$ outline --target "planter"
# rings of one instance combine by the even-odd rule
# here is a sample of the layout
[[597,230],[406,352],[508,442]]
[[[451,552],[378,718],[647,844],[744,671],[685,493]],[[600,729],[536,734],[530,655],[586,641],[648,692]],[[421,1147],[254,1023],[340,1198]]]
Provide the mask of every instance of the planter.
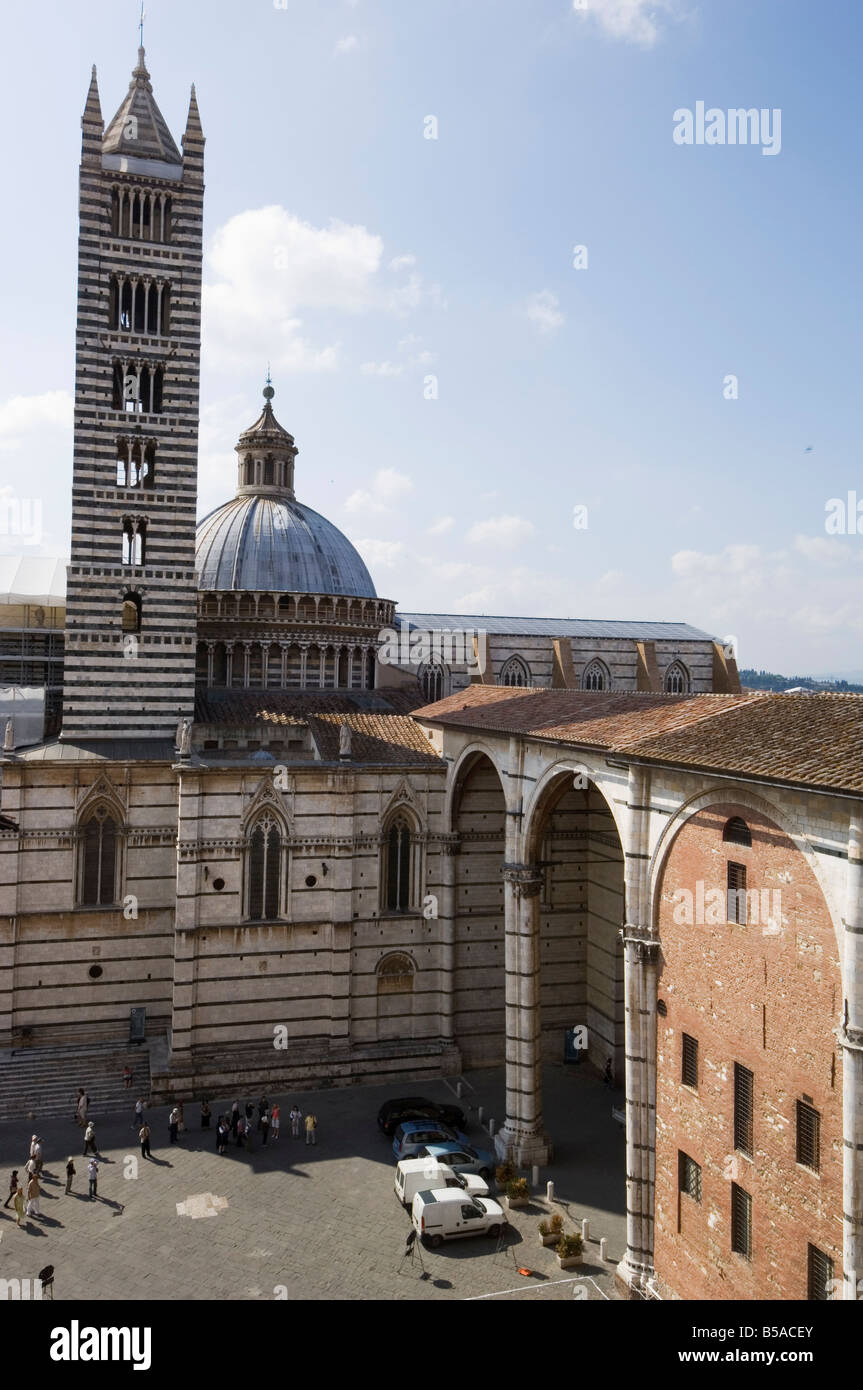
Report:
[[560,1237],[560,1232],[539,1236],[540,1244],[544,1247],[554,1247],[559,1243]]
[[[530,1197],[524,1198],[511,1198],[507,1196],[504,1200],[508,1209],[511,1210],[528,1206],[530,1201]],[[559,1241],[559,1234],[555,1241]]]
[[568,1269],[582,1265],[583,1260],[583,1254],[567,1256],[557,1256],[558,1263],[561,1269]]

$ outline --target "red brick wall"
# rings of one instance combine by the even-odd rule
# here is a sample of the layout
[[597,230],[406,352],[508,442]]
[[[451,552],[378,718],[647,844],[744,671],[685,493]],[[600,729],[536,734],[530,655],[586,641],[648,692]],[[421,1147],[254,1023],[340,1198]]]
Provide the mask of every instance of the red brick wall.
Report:
[[[834,1035],[843,1004],[836,938],[823,895],[804,857],[774,822],[744,807],[723,803],[698,812],[679,832],[666,859],[658,899],[662,959],[658,990],[668,1014],[658,1018],[655,1264],[660,1280],[685,1299],[805,1299],[807,1295],[807,1247],[810,1242],[834,1259],[834,1278],[841,1278],[842,1186],[841,1058]],[[725,891],[727,860],[747,865],[747,887],[781,891],[781,925],[777,935],[761,924],[717,923],[683,924],[678,889],[696,893],[696,882]],[[753,1159],[734,1152],[733,1106],[735,1061],[754,1073]],[[796,1163],[796,1101],[807,1095],[821,1115],[821,1167],[818,1175]],[[752,1196],[752,1262],[731,1251],[731,1185],[734,1180]],[[678,1150],[702,1165],[702,1204],[678,1192]],[[698,1088],[693,1091],[681,1084],[682,1033],[698,1039]],[[735,814],[745,820],[752,832],[752,848],[722,842],[723,826]]]

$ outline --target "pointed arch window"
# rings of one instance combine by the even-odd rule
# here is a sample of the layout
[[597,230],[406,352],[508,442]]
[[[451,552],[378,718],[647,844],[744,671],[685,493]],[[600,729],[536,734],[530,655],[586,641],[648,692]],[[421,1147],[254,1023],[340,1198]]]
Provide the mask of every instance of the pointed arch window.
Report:
[[428,704],[435,703],[449,694],[449,672],[440,660],[435,659],[420,667],[418,674],[418,680],[423,696]]
[[249,835],[249,845],[247,857],[247,918],[252,921],[266,921],[276,919],[281,915],[283,874],[282,869],[283,841],[279,823],[271,813],[266,811],[254,822]]
[[417,911],[420,882],[419,857],[421,846],[415,834],[415,828],[405,811],[398,811],[385,827],[382,851],[381,877],[382,895],[381,910],[390,913]]
[[664,681],[664,692],[672,694],[686,694],[690,693],[691,684],[689,674],[682,662],[676,660],[670,664],[666,671]]
[[81,825],[78,891],[78,904],[86,906],[103,906],[117,902],[118,826],[107,805],[100,804],[89,813]]
[[529,687],[532,683],[529,667],[523,659],[517,656],[513,656],[503,663],[500,674],[499,684],[503,686],[524,687]]
[[599,659],[593,659],[585,668],[582,676],[581,689],[589,691],[608,691],[611,687],[610,677],[607,667]]
[[124,596],[122,608],[122,618],[121,623],[122,631],[128,633],[137,633],[141,632],[142,610],[142,601],[140,595],[130,590]]

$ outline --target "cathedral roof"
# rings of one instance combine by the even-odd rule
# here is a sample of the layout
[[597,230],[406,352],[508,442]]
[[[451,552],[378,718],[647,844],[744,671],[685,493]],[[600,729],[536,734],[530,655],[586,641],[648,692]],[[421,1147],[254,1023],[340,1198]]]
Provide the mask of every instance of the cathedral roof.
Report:
[[139,47],[137,64],[133,71],[129,91],[105,132],[102,147],[103,154],[117,154],[143,159],[162,161],[171,165],[182,164],[182,156],[155,101],[144,58],[144,49]]
[[335,526],[312,509],[288,498],[249,494],[236,497],[213,511],[198,524],[196,550],[200,589],[214,590],[308,593],[370,598],[377,596],[370,574],[356,549]]

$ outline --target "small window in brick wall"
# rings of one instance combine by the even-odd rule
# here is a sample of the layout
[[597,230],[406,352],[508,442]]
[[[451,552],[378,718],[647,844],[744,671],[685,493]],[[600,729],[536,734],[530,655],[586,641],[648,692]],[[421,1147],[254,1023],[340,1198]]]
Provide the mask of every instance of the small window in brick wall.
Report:
[[735,1149],[751,1157],[753,1149],[754,1074],[742,1065],[735,1063],[734,1072],[734,1145]]
[[812,1301],[833,1301],[835,1297],[834,1278],[834,1263],[832,1259],[816,1247],[810,1244],[808,1248],[808,1283],[807,1300]]
[[731,1188],[731,1250],[751,1260],[752,1256],[752,1199],[750,1194],[733,1182]]
[[798,1101],[796,1107],[797,1128],[796,1133],[796,1162],[817,1172],[820,1168],[820,1113],[808,1103]]
[[679,1150],[678,1157],[678,1180],[679,1191],[688,1195],[695,1201],[700,1204],[702,1200],[702,1167],[686,1154]]
[[682,1084],[695,1088],[698,1086],[698,1041],[685,1033],[682,1036],[682,1054],[681,1077]]
[[747,919],[746,902],[746,866],[729,861],[727,867],[727,920],[734,923],[745,924]]
[[745,821],[739,817],[733,817],[726,822],[723,832],[723,841],[740,845],[751,848],[752,841],[751,832]]

